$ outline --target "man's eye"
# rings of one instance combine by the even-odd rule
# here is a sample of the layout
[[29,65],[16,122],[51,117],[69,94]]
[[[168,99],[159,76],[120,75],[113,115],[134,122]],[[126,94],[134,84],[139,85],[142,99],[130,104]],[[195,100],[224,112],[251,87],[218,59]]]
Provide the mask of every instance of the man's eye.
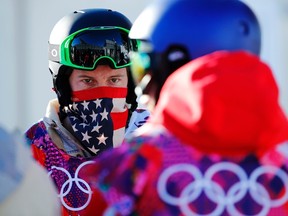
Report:
[[117,83],[119,80],[119,78],[111,78],[111,82],[113,83]]
[[91,83],[92,81],[92,79],[83,79],[83,82],[86,83]]

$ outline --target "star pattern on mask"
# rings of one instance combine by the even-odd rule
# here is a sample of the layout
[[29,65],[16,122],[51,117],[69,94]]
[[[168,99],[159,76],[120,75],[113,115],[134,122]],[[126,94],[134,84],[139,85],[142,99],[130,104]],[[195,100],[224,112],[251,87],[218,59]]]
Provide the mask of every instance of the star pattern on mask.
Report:
[[103,135],[105,134],[100,134],[102,135],[96,138],[99,140],[98,146],[99,145],[100,145],[102,142],[105,146],[106,144],[105,140],[108,138]]
[[75,116],[71,116],[71,119],[75,121],[77,118]]
[[77,105],[74,101],[72,104],[72,109],[74,110],[78,110]]
[[90,148],[88,149],[95,154],[96,156],[97,154],[100,150],[101,149],[96,149],[94,145]]
[[89,133],[86,131],[85,133],[81,133],[83,137],[82,141],[85,141],[89,143],[89,139],[93,138],[87,134]]
[[96,104],[96,108],[101,107],[101,103],[102,99],[96,99],[95,104]]
[[90,115],[92,119],[92,121],[96,121],[97,116],[98,114],[93,111],[95,110],[93,110],[91,115]]
[[88,106],[89,104],[89,102],[83,101],[82,106],[83,104],[83,108],[85,111],[85,109],[89,110]]
[[72,127],[73,131],[77,132],[78,130],[76,127],[75,123],[73,126],[72,124]]
[[99,126],[97,122],[97,125],[93,127],[92,131],[90,132],[97,131],[95,132],[99,133],[99,129],[103,126]]
[[111,118],[110,113],[113,107],[113,102],[112,98],[105,98],[101,99],[89,100],[74,102],[70,105],[70,109],[67,113],[69,117],[73,130],[76,136],[92,153],[97,154],[103,150],[113,147],[113,123]]
[[82,123],[78,124],[82,126],[82,128],[84,128],[88,125],[84,123]]
[[102,116],[101,122],[102,121],[105,119],[109,120],[108,119],[108,114],[110,114],[106,111],[105,107],[102,113],[99,114]]
[[86,115],[83,113],[82,112],[81,117],[85,123],[87,120],[86,119]]

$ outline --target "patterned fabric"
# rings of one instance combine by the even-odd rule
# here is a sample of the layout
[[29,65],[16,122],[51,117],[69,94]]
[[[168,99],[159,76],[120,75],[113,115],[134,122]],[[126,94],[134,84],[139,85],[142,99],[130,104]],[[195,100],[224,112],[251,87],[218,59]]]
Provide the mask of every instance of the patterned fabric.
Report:
[[[76,156],[72,156],[62,149],[58,147],[56,143],[52,139],[48,131],[47,125],[41,120],[30,128],[26,133],[26,135],[28,142],[31,146],[34,158],[47,169],[49,175],[54,181],[57,187],[59,195],[59,200],[62,205],[62,215],[67,216],[75,216],[82,215],[83,210],[90,205],[96,205],[106,206],[97,197],[98,196],[96,192],[92,194],[91,186],[84,180],[80,176],[82,169],[92,163],[93,157]],[[136,119],[134,120],[141,121],[147,117],[148,112],[145,112]],[[98,212],[102,209],[98,209],[94,213],[94,215],[102,215]],[[55,129],[60,129],[56,125]],[[96,204],[94,200],[99,200]]]
[[[270,151],[260,159],[253,154],[242,157],[222,157],[217,154],[204,154],[189,145],[184,145],[172,135],[165,131],[154,134],[157,128],[152,127],[150,132],[153,136],[142,136],[134,138],[120,148],[113,150],[113,154],[105,153],[96,159],[96,163],[89,167],[84,168],[81,177],[91,184],[93,192],[102,192],[104,199],[96,198],[106,204],[95,206],[89,206],[84,215],[91,215],[98,209],[104,210],[102,214],[107,215],[172,216],[192,215],[197,216],[211,215],[220,216],[248,215],[263,216],[288,215],[288,169],[287,162],[288,142],[280,145]],[[147,123],[143,127],[149,127]],[[109,206],[105,209],[105,205]]]
[[[92,185],[93,192],[102,194],[107,206],[104,215],[175,216],[233,216],[238,215],[269,216],[288,215],[288,121],[278,101],[278,89],[272,72],[269,67],[256,56],[243,51],[237,52],[230,52],[220,51],[193,60],[170,75],[162,88],[158,102],[148,122],[140,128],[128,139],[126,144],[117,149],[107,152],[95,160],[95,164],[84,168],[80,176]],[[94,211],[105,207],[100,205],[87,208],[85,214],[92,215]]]
[[128,117],[128,110],[125,101],[127,93],[127,88],[98,87],[91,89],[74,92],[72,93],[73,97],[72,99],[73,103],[70,107],[65,109],[71,123],[74,132],[79,141],[83,144],[95,155],[96,155],[107,149],[119,146],[122,142]]

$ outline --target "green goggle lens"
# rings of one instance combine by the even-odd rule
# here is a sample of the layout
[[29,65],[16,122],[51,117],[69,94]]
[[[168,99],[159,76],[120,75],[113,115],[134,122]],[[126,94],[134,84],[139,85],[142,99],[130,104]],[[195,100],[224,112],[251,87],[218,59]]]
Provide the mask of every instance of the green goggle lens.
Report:
[[[95,69],[96,65],[102,62],[108,63],[114,69],[127,67],[131,65],[129,54],[132,51],[137,51],[137,45],[135,41],[128,38],[129,30],[123,28],[117,27],[89,27],[75,32],[67,37],[62,43],[59,48],[59,52],[57,53],[55,50],[55,45],[50,45],[50,55],[53,55],[49,60],[57,61],[62,64],[68,66],[79,69],[87,70],[91,70]],[[58,53],[60,52],[60,56]]]

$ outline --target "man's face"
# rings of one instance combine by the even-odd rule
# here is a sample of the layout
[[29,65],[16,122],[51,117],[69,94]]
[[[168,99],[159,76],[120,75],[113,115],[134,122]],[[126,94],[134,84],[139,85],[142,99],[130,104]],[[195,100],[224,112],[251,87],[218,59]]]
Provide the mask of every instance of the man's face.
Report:
[[98,65],[95,70],[91,71],[86,71],[82,70],[74,69],[69,79],[70,84],[72,91],[76,91],[88,89],[98,87],[108,86],[109,87],[127,87],[128,81],[127,73],[126,68],[115,69],[111,69],[108,65]]

